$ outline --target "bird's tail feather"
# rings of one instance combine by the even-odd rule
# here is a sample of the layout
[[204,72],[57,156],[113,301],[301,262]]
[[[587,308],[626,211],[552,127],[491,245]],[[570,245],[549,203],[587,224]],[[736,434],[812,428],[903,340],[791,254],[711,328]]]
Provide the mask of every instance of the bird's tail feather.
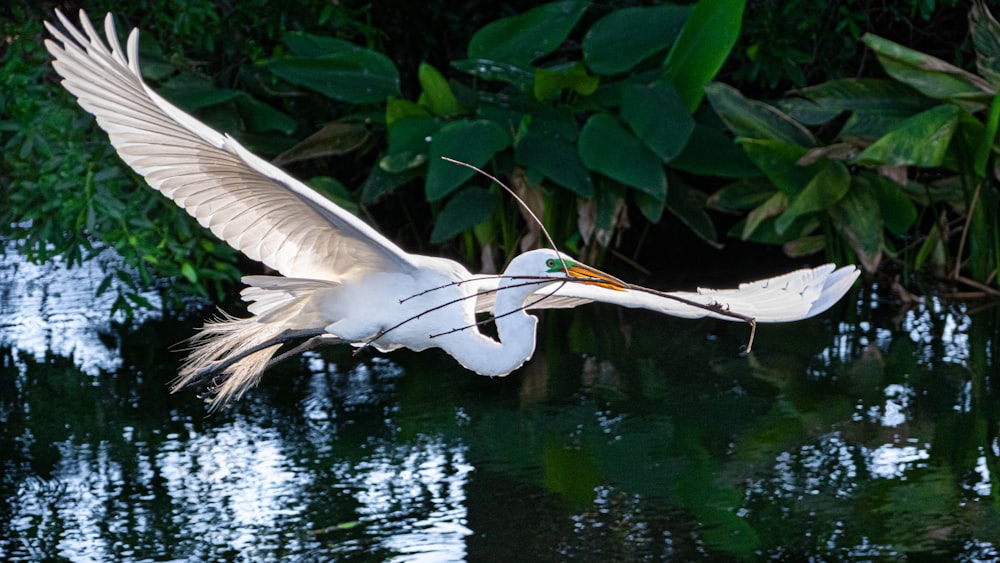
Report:
[[[234,399],[239,400],[244,393],[258,383],[263,372],[282,343],[279,337],[284,331],[281,323],[263,323],[254,318],[239,318],[222,312],[221,317],[207,322],[189,341],[190,351],[177,377],[171,384],[171,391],[175,392],[183,388],[208,383],[205,397],[211,404],[212,411]],[[268,346],[268,342],[276,343]]]

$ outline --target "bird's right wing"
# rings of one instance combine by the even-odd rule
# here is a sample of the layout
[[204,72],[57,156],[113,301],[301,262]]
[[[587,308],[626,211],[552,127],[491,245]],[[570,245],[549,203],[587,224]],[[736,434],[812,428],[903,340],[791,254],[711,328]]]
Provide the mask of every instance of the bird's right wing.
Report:
[[44,41],[65,88],[75,95],[83,108],[95,116],[123,160],[146,179],[151,186],[167,196],[228,244],[286,276],[337,281],[347,276],[374,270],[411,271],[414,267],[412,257],[360,220],[305,185],[249,151],[232,138],[215,131],[159,96],[144,83],[138,65],[138,29],[129,33],[127,57],[119,43],[110,13],[105,20],[106,44],[81,9],[80,14],[81,33],[59,10],[55,11],[67,34],[46,21],[46,26],[56,41]]
[[814,268],[798,270],[767,279],[741,284],[735,289],[699,289],[694,292],[662,292],[636,286],[624,291],[578,282],[557,282],[544,286],[534,293],[542,299],[532,304],[528,300],[529,308],[555,308],[572,307],[589,302],[604,302],[626,307],[647,309],[674,316],[686,318],[712,317],[725,320],[740,321],[740,316],[754,319],[758,322],[786,322],[810,318],[827,310],[847,293],[861,272],[854,266],[845,266],[838,269],[832,263]]

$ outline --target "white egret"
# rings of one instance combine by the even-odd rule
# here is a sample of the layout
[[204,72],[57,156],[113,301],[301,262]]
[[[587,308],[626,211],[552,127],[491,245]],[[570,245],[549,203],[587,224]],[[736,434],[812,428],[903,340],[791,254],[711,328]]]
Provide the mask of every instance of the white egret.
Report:
[[[209,322],[193,340],[194,346],[173,387],[210,383],[215,407],[240,396],[257,383],[265,368],[297,352],[323,344],[343,343],[382,350],[440,348],[476,374],[503,376],[522,366],[534,353],[537,318],[525,312],[531,308],[571,307],[594,300],[692,318],[708,316],[729,320],[779,322],[809,318],[826,310],[843,296],[860,273],[852,265],[838,269],[829,264],[723,290],[665,293],[629,285],[554,250],[534,250],[515,257],[501,276],[476,276],[453,260],[408,254],[369,226],[276,167],[249,152],[232,137],[217,132],[165,100],[143,82],[138,64],[138,30],[131,31],[124,51],[118,41],[111,15],[105,17],[106,44],[82,10],[79,29],[57,10],[64,31],[46,22],[53,39],[45,42],[64,85],[97,120],[124,161],[145,178],[148,184],[176,203],[231,246],[282,275],[247,275],[242,295],[252,316],[242,319],[229,317]],[[492,312],[500,341],[478,331],[476,312]],[[284,345],[298,341],[299,345],[275,357]]]

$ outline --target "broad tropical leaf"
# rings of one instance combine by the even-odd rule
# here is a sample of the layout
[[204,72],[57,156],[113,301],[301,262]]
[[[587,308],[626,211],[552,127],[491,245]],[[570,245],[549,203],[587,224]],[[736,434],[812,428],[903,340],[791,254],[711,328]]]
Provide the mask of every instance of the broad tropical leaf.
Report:
[[689,111],[694,113],[705,94],[703,87],[713,79],[730,53],[739,35],[746,0],[700,0],[695,5],[680,34],[666,58],[664,78],[673,83]]
[[510,140],[506,132],[494,122],[485,120],[461,120],[447,124],[432,136],[429,149],[429,158],[425,190],[428,201],[436,201],[451,193],[476,172],[468,168],[445,161],[441,157],[445,156],[474,166],[481,167],[498,152],[509,146]]
[[659,158],[647,148],[612,116],[607,114],[595,114],[588,120],[580,134],[578,145],[579,154],[585,166],[621,183],[644,192],[659,200],[664,200],[667,194],[667,183],[663,165]]
[[564,41],[586,10],[589,3],[575,0],[566,0],[542,5],[521,14],[501,19],[484,26],[474,34],[468,46],[468,55],[470,59],[483,59],[522,66],[527,66],[536,59],[552,52]]
[[644,60],[657,52],[666,51],[675,41],[691,11],[689,6],[666,4],[661,6],[629,7],[615,10],[600,19],[591,27],[583,38],[582,49],[586,64],[596,74],[609,75],[627,72]]
[[496,197],[488,190],[481,187],[467,187],[450,198],[436,219],[431,236],[431,242],[437,244],[449,239],[463,231],[487,220],[492,214],[496,206]]

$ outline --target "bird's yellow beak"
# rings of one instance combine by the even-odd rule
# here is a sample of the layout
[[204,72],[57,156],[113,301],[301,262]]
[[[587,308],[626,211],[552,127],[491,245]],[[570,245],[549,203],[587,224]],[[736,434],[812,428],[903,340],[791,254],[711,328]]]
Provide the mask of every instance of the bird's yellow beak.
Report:
[[597,269],[577,262],[571,264],[567,264],[567,270],[570,276],[581,279],[585,283],[619,291],[624,291],[630,288],[628,284],[613,276]]

